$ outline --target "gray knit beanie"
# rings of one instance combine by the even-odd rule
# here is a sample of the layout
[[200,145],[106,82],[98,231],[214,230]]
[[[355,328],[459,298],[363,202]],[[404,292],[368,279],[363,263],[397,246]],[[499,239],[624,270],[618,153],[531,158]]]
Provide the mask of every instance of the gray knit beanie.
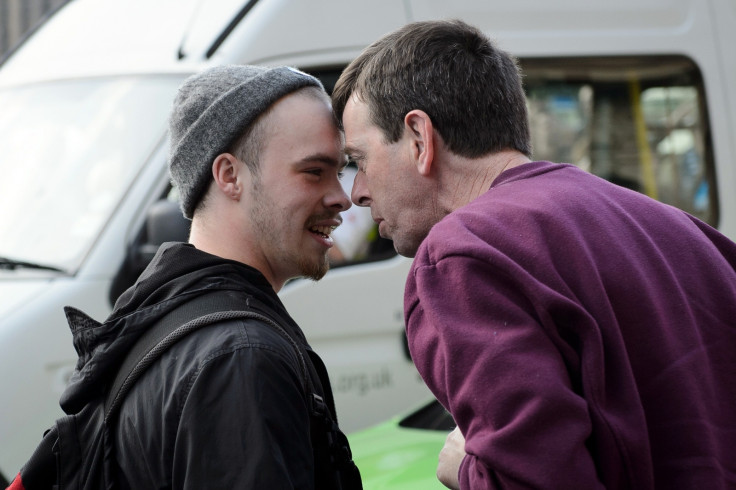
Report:
[[212,164],[218,155],[229,150],[231,146],[266,109],[280,98],[303,87],[312,86],[323,88],[319,80],[305,73],[289,67],[270,68],[240,65],[227,65],[211,68],[188,78],[180,87],[169,118],[170,136],[169,169],[172,182],[179,190],[182,210],[185,217],[192,219],[194,210],[204,194],[210,181]]

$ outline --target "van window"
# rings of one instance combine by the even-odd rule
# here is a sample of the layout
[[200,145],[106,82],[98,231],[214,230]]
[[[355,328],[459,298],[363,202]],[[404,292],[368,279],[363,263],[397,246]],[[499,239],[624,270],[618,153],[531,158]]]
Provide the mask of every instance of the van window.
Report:
[[105,225],[153,150],[161,142],[173,97],[182,77],[124,77],[69,80],[0,89],[0,175],[0,209],[13,211],[0,213],[0,256],[74,271]]
[[717,225],[717,201],[712,150],[707,123],[703,82],[697,67],[689,59],[682,57],[614,57],[606,58],[520,59],[527,94],[535,159],[572,163],[594,174],[680,208],[713,225]]
[[[698,67],[689,59],[680,56],[634,57],[527,58],[520,60],[529,110],[534,159],[574,164],[596,175],[682,209],[712,225],[717,226],[718,211],[712,148],[709,135],[704,86]],[[338,265],[384,259],[395,255],[390,241],[360,230],[361,236],[368,243],[360,257],[332,263]],[[333,87],[343,68],[305,70],[320,78],[329,92]],[[358,212],[355,205],[350,212]],[[339,249],[339,233],[336,240]]]

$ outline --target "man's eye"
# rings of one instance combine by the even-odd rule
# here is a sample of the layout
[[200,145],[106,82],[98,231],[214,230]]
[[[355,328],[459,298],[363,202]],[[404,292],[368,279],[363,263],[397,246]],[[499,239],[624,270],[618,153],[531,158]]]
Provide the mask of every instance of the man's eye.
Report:
[[365,169],[363,164],[362,163],[362,158],[356,157],[352,157],[348,156],[348,166],[351,165],[355,167],[356,167],[359,172],[365,173]]
[[345,173],[343,172],[345,171],[339,171],[337,175],[339,180],[341,180],[343,177]]

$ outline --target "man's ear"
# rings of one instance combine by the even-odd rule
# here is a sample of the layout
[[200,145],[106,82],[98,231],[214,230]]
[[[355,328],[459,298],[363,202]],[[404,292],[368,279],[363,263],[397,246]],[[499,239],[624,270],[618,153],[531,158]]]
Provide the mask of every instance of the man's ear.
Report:
[[212,167],[213,178],[215,183],[222,193],[231,199],[239,201],[244,188],[243,175],[243,166],[235,156],[229,153],[222,153],[215,158]]
[[404,129],[407,134],[409,139],[411,156],[415,163],[420,174],[424,176],[429,176],[433,162],[435,149],[434,144],[434,133],[432,121],[428,114],[421,110],[416,109],[407,113],[404,120],[405,127]]

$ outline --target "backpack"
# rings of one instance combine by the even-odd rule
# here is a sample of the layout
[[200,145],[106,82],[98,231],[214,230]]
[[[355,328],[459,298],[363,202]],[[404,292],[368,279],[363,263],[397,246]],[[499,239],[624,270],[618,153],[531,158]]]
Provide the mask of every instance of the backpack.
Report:
[[[7,490],[67,489],[82,490],[115,489],[113,446],[111,432],[111,422],[128,392],[145,370],[173,344],[195,330],[225,320],[250,318],[265,322],[287,339],[297,354],[302,382],[310,407],[310,430],[315,461],[315,475],[317,488],[362,489],[359,471],[353,462],[348,442],[330,411],[334,412],[334,405],[331,400],[327,402],[316,393],[302,347],[278,324],[267,316],[253,310],[254,301],[251,297],[243,304],[247,309],[232,311],[233,303],[232,297],[223,298],[219,295],[201,295],[175,309],[150,328],[137,340],[119,368],[113,383],[92,402],[87,404],[78,412],[59,418],[51,428],[47,430],[31,457],[11,483]],[[307,353],[314,369],[326,379],[326,370],[320,358]],[[65,307],[66,316],[80,316],[86,321],[98,323],[76,308]]]

